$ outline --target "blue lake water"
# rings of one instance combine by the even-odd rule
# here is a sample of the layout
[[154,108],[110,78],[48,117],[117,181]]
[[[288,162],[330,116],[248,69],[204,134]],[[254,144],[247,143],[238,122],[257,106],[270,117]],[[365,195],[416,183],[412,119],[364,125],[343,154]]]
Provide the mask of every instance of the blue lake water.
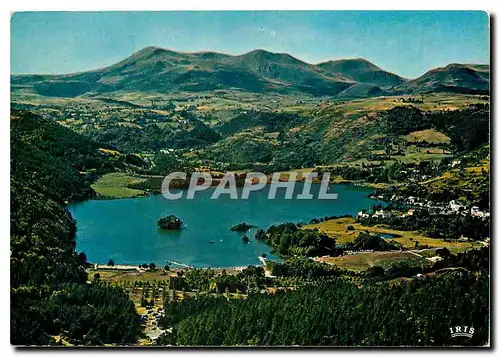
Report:
[[[371,189],[347,185],[331,185],[330,193],[338,193],[338,199],[334,200],[288,200],[284,199],[284,190],[279,188],[275,200],[267,200],[269,187],[250,193],[248,200],[232,200],[224,194],[217,200],[210,200],[213,189],[197,192],[193,200],[183,198],[172,201],[159,195],[142,198],[111,200],[89,200],[84,202],[69,204],[68,209],[77,221],[77,251],[84,251],[89,261],[96,263],[105,263],[112,258],[116,264],[139,264],[153,262],[161,267],[170,261],[197,267],[228,267],[260,264],[258,256],[265,252],[270,259],[280,259],[270,254],[270,247],[254,238],[257,229],[250,230],[247,234],[251,241],[247,244],[242,242],[243,233],[230,231],[231,226],[244,222],[266,229],[271,225],[285,222],[306,223],[312,219],[327,216],[350,214],[356,214],[359,209],[368,208],[378,202],[368,198]],[[184,222],[185,228],[179,231],[160,231],[157,226],[157,219],[173,213]],[[316,197],[320,185],[312,185],[311,192]],[[294,197],[302,191],[302,183],[297,183]]]

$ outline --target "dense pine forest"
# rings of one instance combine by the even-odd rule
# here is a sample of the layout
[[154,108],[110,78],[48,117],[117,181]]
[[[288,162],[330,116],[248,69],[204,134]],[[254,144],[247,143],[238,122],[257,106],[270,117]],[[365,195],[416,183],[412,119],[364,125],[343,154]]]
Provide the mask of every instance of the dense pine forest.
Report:
[[[489,290],[488,275],[486,271],[481,274],[461,269],[446,272],[425,280],[393,285],[375,284],[358,285],[342,278],[335,278],[323,281],[319,278],[293,291],[279,291],[272,295],[262,294],[251,295],[246,299],[227,299],[224,295],[187,298],[180,302],[166,298],[164,326],[173,329],[161,336],[157,343],[164,345],[239,345],[288,346],[293,345],[310,346],[438,346],[454,344],[483,345],[488,341],[489,312],[488,307]],[[473,339],[450,340],[449,328],[454,325],[475,327]]]
[[102,344],[106,343],[129,344],[136,342],[139,332],[139,320],[133,304],[123,290],[102,284],[88,284],[85,270],[87,263],[85,255],[75,253],[75,222],[64,206],[66,200],[81,199],[92,194],[90,183],[96,173],[104,172],[124,162],[117,162],[99,153],[97,144],[59,125],[27,112],[13,112],[11,123],[11,343],[18,345],[44,345],[54,343],[54,336],[63,337],[78,344]]

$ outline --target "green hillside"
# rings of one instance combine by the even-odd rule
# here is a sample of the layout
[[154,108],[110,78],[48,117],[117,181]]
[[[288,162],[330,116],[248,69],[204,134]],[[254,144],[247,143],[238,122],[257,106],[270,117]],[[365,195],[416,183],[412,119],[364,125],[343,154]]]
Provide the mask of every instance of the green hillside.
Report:
[[403,93],[447,92],[468,93],[476,93],[480,94],[489,92],[489,65],[448,64],[448,66],[435,69],[429,71],[420,77],[409,81],[392,88],[396,91]]
[[55,336],[80,345],[111,343],[130,344],[136,341],[139,331],[139,320],[132,303],[121,289],[97,282],[91,285],[87,283],[87,275],[84,270],[87,265],[85,254],[75,252],[76,223],[63,205],[66,200],[82,198],[93,195],[90,187],[93,177],[90,171],[97,173],[118,169],[125,164],[100,153],[98,144],[67,129],[49,121],[25,112],[14,112],[11,121],[11,139],[10,212],[11,232],[10,257],[11,271],[10,282],[11,304],[11,343],[16,345],[53,344]]
[[334,95],[353,84],[349,81],[329,75],[319,70],[314,66],[303,62],[287,54],[280,54],[257,50],[238,56],[231,56],[212,52],[194,53],[180,53],[154,47],[148,47],[113,65],[99,70],[67,75],[45,76],[13,76],[11,83],[14,90],[29,88],[39,95],[48,96],[71,97],[91,93],[104,93],[116,91],[152,92],[185,91],[194,92],[234,88],[255,93],[272,92],[290,93],[295,91],[317,95]]
[[355,82],[383,87],[391,87],[405,82],[405,80],[397,75],[383,70],[372,63],[362,58],[350,59],[324,62],[317,65],[320,68],[333,75],[341,75]]
[[[385,71],[364,59],[354,59],[324,62],[316,65],[306,63],[286,53],[274,53],[261,50],[255,50],[241,55],[235,56],[212,52],[186,53],[176,52],[156,47],[148,47],[111,66],[86,72],[60,75],[14,75],[11,79],[12,93],[50,97],[65,97],[70,98],[120,92],[175,93],[186,92],[195,93],[218,90],[235,90],[253,93],[299,94],[313,96],[370,97],[388,93],[417,93],[433,91],[456,92],[480,91],[485,93],[489,87],[489,67],[482,65],[472,65],[452,64],[446,67],[432,70],[417,79],[407,81],[395,74]],[[350,93],[345,91],[355,86]]]

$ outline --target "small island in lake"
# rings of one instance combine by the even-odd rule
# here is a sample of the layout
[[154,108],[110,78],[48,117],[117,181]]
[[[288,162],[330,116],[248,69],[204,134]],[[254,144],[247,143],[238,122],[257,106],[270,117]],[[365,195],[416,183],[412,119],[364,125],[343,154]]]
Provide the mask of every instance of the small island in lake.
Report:
[[159,227],[160,228],[166,230],[178,230],[182,228],[183,227],[183,223],[179,218],[174,215],[170,215],[159,219],[157,223]]
[[242,223],[240,223],[230,228],[232,229],[229,230],[233,231],[237,231],[241,232],[251,230],[249,229],[254,228],[257,226],[250,225],[244,222]]
[[249,243],[249,237],[246,235],[244,235],[242,239],[243,243]]

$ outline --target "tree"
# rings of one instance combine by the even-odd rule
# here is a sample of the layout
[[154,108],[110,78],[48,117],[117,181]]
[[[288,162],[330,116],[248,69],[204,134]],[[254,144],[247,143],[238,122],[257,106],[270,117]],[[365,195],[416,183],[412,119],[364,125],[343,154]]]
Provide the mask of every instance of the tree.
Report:
[[368,276],[375,277],[379,277],[384,276],[385,272],[384,268],[380,266],[371,266],[373,267],[369,267],[366,273]]
[[155,269],[156,271],[156,264],[152,262],[149,264],[149,268],[154,271]]
[[109,259],[107,265],[111,267],[115,266],[115,263],[113,259]]
[[157,221],[158,226],[162,229],[167,230],[178,230],[182,228],[183,227],[183,223],[179,218],[174,215],[171,215],[161,218]]
[[175,110],[175,103],[174,105],[173,101],[169,100],[165,107],[166,110],[172,112]]
[[437,251],[435,251],[437,255],[444,259],[449,258],[451,254],[449,250],[445,247],[441,248],[435,250]]
[[80,252],[78,256],[79,265],[85,267],[86,267],[88,263],[87,260],[86,254],[84,252]]

